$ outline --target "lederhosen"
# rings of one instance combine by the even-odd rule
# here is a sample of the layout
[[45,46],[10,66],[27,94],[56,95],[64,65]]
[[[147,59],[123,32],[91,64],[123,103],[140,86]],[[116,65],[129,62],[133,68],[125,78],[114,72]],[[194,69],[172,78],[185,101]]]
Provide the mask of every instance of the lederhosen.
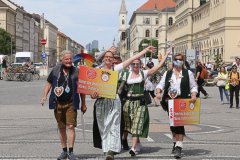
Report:
[[[126,103],[125,104],[123,109],[124,111],[124,116],[125,126],[124,130],[130,133],[134,137],[142,137],[147,138],[149,129],[149,114],[144,95],[144,82],[145,84],[144,77],[142,70],[141,72],[143,79],[141,83],[128,84],[128,88],[133,92],[130,94],[128,94]],[[126,82],[127,81],[129,73],[128,71],[126,78]]]
[[[180,86],[181,94],[180,96],[179,96],[175,98],[189,98],[191,97],[190,90],[190,84],[188,70],[184,69],[183,68],[182,73],[183,77],[182,77]],[[164,92],[163,95],[162,99],[161,104],[164,110],[168,112],[169,115],[168,108],[168,100],[171,99],[168,94],[168,90],[170,86],[170,84],[169,80],[171,79],[173,71],[171,70],[169,71],[167,71],[165,82]],[[177,134],[181,134],[185,135],[185,130],[184,126],[170,126],[170,130],[174,133]]]

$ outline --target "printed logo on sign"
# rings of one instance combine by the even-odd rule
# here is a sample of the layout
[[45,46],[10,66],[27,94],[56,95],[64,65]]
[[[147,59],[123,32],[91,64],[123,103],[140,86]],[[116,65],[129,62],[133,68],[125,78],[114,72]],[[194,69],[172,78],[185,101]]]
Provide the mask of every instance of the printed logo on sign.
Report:
[[185,110],[186,108],[186,102],[184,101],[180,101],[179,104],[179,106],[181,110]]
[[194,103],[190,103],[189,107],[191,107],[189,108],[193,110],[195,106]]
[[87,72],[87,77],[90,79],[95,79],[97,75],[96,71],[93,69],[89,69]]
[[106,71],[102,71],[102,76],[101,77],[104,82],[107,82],[109,79],[111,74],[110,73]]

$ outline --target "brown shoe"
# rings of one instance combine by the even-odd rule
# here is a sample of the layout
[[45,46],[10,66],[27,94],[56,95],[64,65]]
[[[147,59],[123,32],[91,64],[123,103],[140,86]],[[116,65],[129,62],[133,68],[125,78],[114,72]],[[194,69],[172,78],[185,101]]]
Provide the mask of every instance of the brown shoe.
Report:
[[114,160],[114,152],[110,150],[110,151],[107,152],[107,155],[105,160]]

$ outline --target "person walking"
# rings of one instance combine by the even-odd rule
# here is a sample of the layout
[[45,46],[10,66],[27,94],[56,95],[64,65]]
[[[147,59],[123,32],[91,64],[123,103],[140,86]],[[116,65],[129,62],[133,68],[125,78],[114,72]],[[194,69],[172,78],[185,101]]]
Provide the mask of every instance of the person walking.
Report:
[[228,75],[227,71],[226,71],[224,66],[222,66],[221,65],[220,70],[217,77],[217,85],[219,89],[221,104],[224,104],[223,98],[223,94],[224,92],[228,105],[229,103],[229,99],[228,92],[225,88],[226,82],[227,84]]
[[233,65],[231,71],[229,73],[229,85],[230,89],[229,87],[230,95],[230,108],[233,108],[233,99],[235,93],[236,104],[236,108],[239,109],[239,97],[240,83],[239,85],[240,79],[240,73],[238,72],[237,71],[237,65]]
[[131,65],[131,70],[125,74],[123,80],[125,80],[128,85],[128,89],[127,100],[124,106],[124,111],[125,127],[124,132],[125,139],[127,139],[127,137],[128,133],[132,134],[132,146],[129,152],[130,156],[134,156],[140,152],[141,148],[140,137],[146,138],[148,137],[149,127],[149,114],[146,97],[144,95],[144,87],[145,81],[148,77],[152,75],[160,69],[164,64],[168,55],[165,55],[164,57],[159,64],[147,70],[141,70],[140,68],[141,64],[141,60],[139,59],[134,60]]
[[205,78],[200,76],[205,68],[204,64],[203,66],[202,63],[199,61],[197,61],[196,76],[195,80],[197,81],[198,86],[198,90],[197,97],[200,97],[200,93],[201,91],[204,95],[204,99],[208,98],[209,96],[209,95],[203,87],[204,83],[205,83],[204,79]]
[[[42,106],[47,99],[48,94],[51,89],[51,93],[49,99],[49,109],[54,109],[54,114],[58,125],[60,142],[62,147],[62,151],[60,155],[57,159],[59,160],[68,158],[70,160],[74,160],[75,156],[73,153],[74,144],[75,140],[75,128],[77,125],[77,111],[79,107],[80,100],[79,95],[77,92],[78,72],[78,68],[74,67],[72,64],[73,55],[71,51],[63,51],[61,59],[62,63],[54,67],[47,78],[47,82],[44,88],[43,94],[40,102]],[[84,114],[87,109],[85,101],[85,95],[80,93],[81,101],[81,110]],[[68,145],[68,150],[67,148]]]
[[[120,153],[121,149],[121,136],[120,132],[121,118],[121,102],[118,95],[117,95],[116,99],[114,99],[99,97],[99,94],[96,92],[91,95],[92,98],[96,100],[94,104],[94,110],[93,133],[93,137],[94,147],[99,148],[103,150],[104,154],[106,154],[106,160],[110,160],[114,159],[114,154]],[[154,52],[155,48],[151,46],[149,46],[139,53],[117,65],[114,65],[114,54],[117,50],[115,48],[111,48],[105,52],[102,56],[103,65],[100,65],[100,68],[104,69],[117,71],[121,71],[125,68],[130,65],[132,61],[141,57],[146,53],[149,52]]]
[[[173,66],[174,68],[165,72],[160,82],[156,87],[156,96],[160,101],[161,97],[161,93],[163,92],[161,103],[163,109],[169,113],[168,108],[168,102],[167,102],[170,98],[169,94],[168,93],[170,89],[174,89],[177,93],[176,98],[191,98],[191,102],[195,104],[196,98],[197,100],[196,95],[198,91],[197,89],[197,85],[195,81],[193,73],[191,71],[184,68],[184,59],[182,54],[175,54],[174,57],[173,62]],[[181,153],[183,146],[183,141],[185,134],[185,130],[184,126],[170,126],[170,129],[172,133],[173,140],[173,144],[172,155],[173,153],[176,158],[181,158]]]

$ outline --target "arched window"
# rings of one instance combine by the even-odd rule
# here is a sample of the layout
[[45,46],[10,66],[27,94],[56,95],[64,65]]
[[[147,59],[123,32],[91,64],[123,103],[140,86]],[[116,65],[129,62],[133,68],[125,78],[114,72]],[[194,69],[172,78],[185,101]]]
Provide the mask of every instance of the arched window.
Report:
[[156,37],[158,37],[159,33],[158,29],[157,31],[156,29]]
[[122,25],[126,24],[125,23],[125,20],[122,20]]
[[173,23],[173,18],[171,16],[169,19],[169,25],[170,27]]
[[150,31],[147,29],[145,33],[145,37],[150,37]]

